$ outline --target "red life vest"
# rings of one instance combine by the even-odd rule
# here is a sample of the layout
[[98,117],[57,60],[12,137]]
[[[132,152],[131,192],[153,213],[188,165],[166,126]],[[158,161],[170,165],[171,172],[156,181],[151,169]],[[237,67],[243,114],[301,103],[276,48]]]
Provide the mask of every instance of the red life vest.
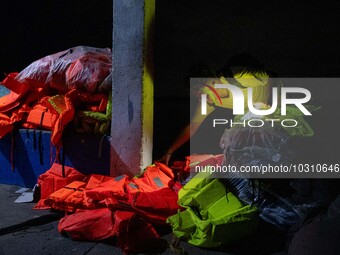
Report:
[[[158,164],[147,167],[142,176],[131,180],[127,176],[123,175],[116,178],[94,174],[87,177],[87,182],[77,181],[71,183],[49,195],[45,203],[53,208],[75,213],[65,217],[59,222],[58,229],[62,234],[66,234],[73,239],[95,241],[115,236],[118,242],[118,246],[126,253],[130,252],[161,251],[166,247],[166,241],[159,238],[158,234],[151,224],[165,224],[168,217],[175,214],[179,208],[177,202],[178,198],[177,193],[173,190],[174,184],[173,179],[174,175],[171,169],[162,164]],[[97,208],[101,206],[106,206],[106,208]],[[87,210],[81,211],[86,208]]]
[[68,215],[61,219],[58,225],[58,231],[62,234],[67,236],[74,240],[81,241],[97,241],[113,237],[117,237],[117,245],[126,253],[158,252],[164,251],[167,244],[166,240],[161,239],[156,231],[151,224],[147,223],[134,212],[122,211],[118,211],[112,212],[106,208],[92,210],[80,211],[72,215]]
[[86,208],[91,209],[107,206],[112,210],[123,210],[134,211],[148,222],[159,224],[165,224],[167,217],[176,213],[179,208],[177,201],[177,193],[172,189],[173,181],[168,175],[173,175],[170,168],[163,165],[162,169],[155,165],[146,168],[141,178],[135,178],[131,180],[125,175],[116,177],[116,178],[94,174],[88,177],[86,186],[84,182],[75,182],[65,185],[54,193],[50,192],[48,197],[42,196],[46,201],[44,205],[57,209],[72,212],[77,210]]
[[119,210],[114,212],[114,220],[115,222],[113,230],[117,238],[117,245],[123,250],[124,254],[132,253],[155,252],[159,252],[164,251],[167,244],[166,240],[160,239],[159,235],[152,225],[144,221],[144,219],[139,217],[135,212],[121,211]]
[[196,165],[204,166],[211,165],[221,165],[223,160],[223,154],[214,155],[208,154],[203,154],[199,155],[193,155],[186,157],[186,167],[187,167],[186,171],[190,171],[190,167]]
[[66,166],[64,168],[65,173],[65,177],[62,176],[62,165],[58,164],[59,163],[54,163],[49,170],[45,173],[39,176],[38,181],[38,185],[40,188],[41,194],[40,201],[35,205],[34,209],[49,209],[50,207],[45,204],[45,200],[49,197],[49,195],[58,190],[62,188],[68,184],[74,181],[82,181],[85,179],[85,175],[82,174],[73,168]]
[[86,110],[98,112],[105,112],[106,110],[107,105],[108,101],[108,95],[101,93],[97,94],[85,92],[80,92],[79,90],[77,97],[77,101],[78,99],[79,103],[84,103],[88,105],[86,109]]
[[23,97],[28,93],[29,87],[26,83],[20,83],[15,80],[17,73],[11,73],[0,83],[9,89],[10,93],[0,98],[0,138],[4,137],[7,134],[13,130],[13,124],[17,121],[21,120],[22,116],[23,115],[16,113],[14,117],[10,112],[17,108],[21,105],[23,101]]
[[[75,181],[56,191],[49,195],[45,201],[45,205],[46,205],[54,209],[59,210],[70,212],[74,212],[79,209],[94,209],[104,207],[106,206],[103,200],[111,196],[116,196],[120,198],[125,197],[124,184],[124,177],[117,182],[114,177],[100,175],[96,174],[93,174],[88,177],[86,182],[80,181]],[[116,190],[115,184],[119,185]]]
[[30,110],[27,118],[26,123],[31,125],[32,128],[42,128],[50,130],[52,130],[59,116],[58,114],[52,113],[49,111],[47,107],[40,105],[42,104],[36,104],[32,110]]
[[49,206],[54,209],[66,211],[68,211],[68,207],[67,200],[71,195],[82,188],[86,186],[86,183],[81,181],[75,181],[58,190],[49,195],[47,199],[45,201],[45,205]]
[[26,95],[29,90],[29,85],[26,83],[20,83],[14,78],[16,77],[18,73],[11,73],[0,83],[2,84],[11,91],[10,93],[0,98],[0,112],[2,113],[10,111],[19,106],[22,102],[22,97]]
[[84,191],[84,202],[87,208],[91,209],[100,207],[105,206],[104,200],[106,195],[118,195],[121,197],[125,196],[124,185],[125,179],[117,181],[113,177],[100,175],[96,174],[92,174],[88,180],[87,184]]
[[104,206],[105,205],[92,208],[87,208],[89,207],[85,204],[84,195],[84,190],[83,188],[79,188],[76,190],[64,200],[64,209],[62,210],[69,212],[75,212],[79,210],[86,209],[90,209],[106,207]]
[[108,207],[112,210],[124,210],[133,211],[148,222],[158,224],[165,224],[167,217],[168,217],[176,213],[179,208],[177,203],[178,197],[176,192],[172,188],[174,184],[173,179],[168,176],[173,176],[172,170],[163,164],[159,164],[162,168],[156,165],[147,167],[141,178],[135,178],[125,184],[126,193],[126,198],[112,197],[106,198],[105,201]]
[[75,112],[73,101],[75,100],[77,94],[77,90],[72,90],[64,95],[58,95],[40,100],[42,104],[47,107],[52,114],[58,114],[59,116],[54,125],[52,132],[51,139],[51,143],[56,146],[61,145],[61,139],[62,133],[66,125],[73,120]]
[[90,199],[96,201],[102,201],[108,198],[113,198],[111,197],[124,199],[126,197],[125,186],[126,183],[129,179],[129,177],[125,175],[121,175],[114,178],[112,177],[108,177],[99,184],[98,187],[91,189],[86,189],[85,192],[85,198],[86,200]]
[[0,138],[4,137],[7,134],[11,132],[13,128],[13,124],[10,118],[4,114],[0,113]]
[[112,212],[106,208],[102,208],[98,209],[81,211],[71,215],[68,215],[61,219],[58,225],[58,231],[62,234],[67,236],[74,240],[83,241],[96,241],[105,239],[114,236],[114,221],[112,216]]

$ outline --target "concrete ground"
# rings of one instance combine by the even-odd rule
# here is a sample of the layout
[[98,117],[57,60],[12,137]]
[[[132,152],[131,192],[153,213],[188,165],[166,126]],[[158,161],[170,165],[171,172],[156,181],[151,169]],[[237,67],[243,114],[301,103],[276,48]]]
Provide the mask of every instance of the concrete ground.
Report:
[[[57,229],[58,221],[62,214],[55,212],[51,212],[48,210],[33,210],[34,203],[26,203],[18,204],[14,203],[15,199],[20,195],[14,192],[21,187],[0,184],[0,255],[28,255],[32,254],[55,255],[91,255],[122,254],[121,250],[114,245],[114,241],[105,243],[101,242],[81,242],[73,241],[59,234]],[[257,234],[253,237],[243,241],[227,249],[221,250],[211,250],[201,249],[182,242],[180,245],[187,254],[201,255],[206,254],[218,255],[259,254],[264,255],[277,253],[282,246],[282,240],[279,233],[264,231],[268,234]],[[166,230],[162,238],[170,241],[171,237],[171,233]],[[169,248],[161,254],[174,254]],[[24,222],[26,224],[19,225]],[[29,227],[26,226],[29,222]]]

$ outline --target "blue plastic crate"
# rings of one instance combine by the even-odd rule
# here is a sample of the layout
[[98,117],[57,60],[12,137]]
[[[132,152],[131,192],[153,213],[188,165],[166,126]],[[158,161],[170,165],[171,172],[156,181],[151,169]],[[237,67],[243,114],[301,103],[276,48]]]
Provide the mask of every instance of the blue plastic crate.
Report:
[[[33,187],[37,180],[38,176],[48,170],[55,159],[55,148],[51,146],[50,142],[51,132],[28,129],[21,129],[0,139],[0,183],[28,187]],[[109,175],[110,171],[110,146],[108,136],[101,137],[90,135],[72,133],[64,135],[65,165],[74,167],[79,171],[85,174],[89,174],[94,173],[98,174]]]

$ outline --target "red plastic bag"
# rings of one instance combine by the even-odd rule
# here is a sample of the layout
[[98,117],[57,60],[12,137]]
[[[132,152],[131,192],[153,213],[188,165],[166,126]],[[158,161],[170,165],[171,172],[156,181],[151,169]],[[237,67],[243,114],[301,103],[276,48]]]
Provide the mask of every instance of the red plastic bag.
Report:
[[66,71],[65,75],[67,87],[69,89],[81,89],[85,88],[85,90],[91,92],[95,92],[96,90],[106,77],[110,74],[111,64],[111,59],[108,59],[106,55],[101,55],[90,52],[85,54],[78,59],[72,63]]
[[17,78],[15,79],[21,83],[27,83],[33,86],[44,87],[49,86],[63,92],[66,92],[74,88],[90,92],[94,92],[110,73],[112,65],[111,52],[109,48],[97,48],[86,46],[79,46],[50,55],[36,61],[31,64],[18,74]]
[[47,79],[49,75],[52,65],[60,58],[68,52],[69,51],[65,50],[42,58],[33,62],[23,70],[20,72],[16,78],[17,81],[21,83],[27,83],[31,85],[32,86],[40,87],[44,87],[46,84]]

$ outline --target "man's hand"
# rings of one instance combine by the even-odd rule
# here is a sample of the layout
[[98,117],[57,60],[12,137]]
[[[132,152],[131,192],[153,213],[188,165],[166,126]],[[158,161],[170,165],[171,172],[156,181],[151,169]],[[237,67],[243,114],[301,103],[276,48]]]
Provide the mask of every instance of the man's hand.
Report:
[[167,165],[168,165],[171,157],[172,155],[172,153],[165,153],[161,158],[156,161],[166,164]]

